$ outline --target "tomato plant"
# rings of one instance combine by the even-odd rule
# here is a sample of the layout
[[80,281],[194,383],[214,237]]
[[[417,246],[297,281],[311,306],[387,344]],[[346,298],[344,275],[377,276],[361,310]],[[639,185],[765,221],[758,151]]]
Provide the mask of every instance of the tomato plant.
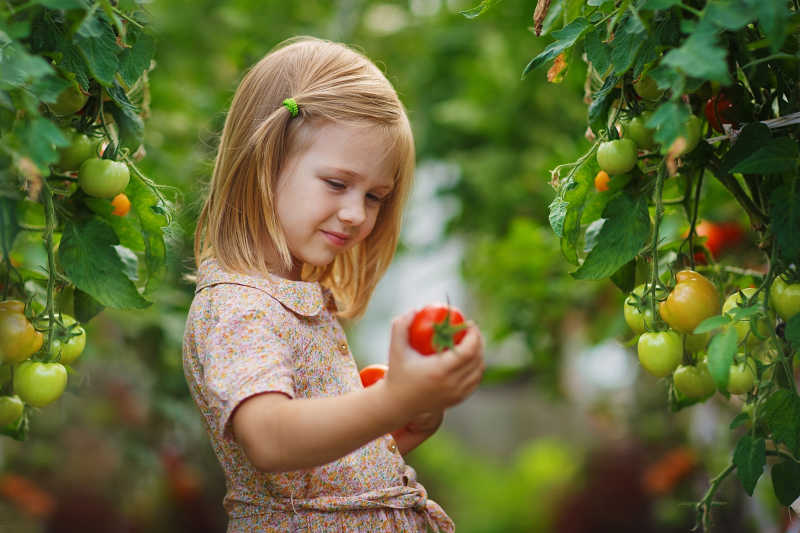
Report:
[[[744,318],[734,317],[734,327],[737,333],[738,342],[742,342],[746,337],[748,346],[752,347],[757,343],[764,340],[770,335],[774,321],[768,316],[762,316],[763,302],[763,298],[759,301],[755,302],[757,315]],[[727,297],[722,308],[722,313],[727,314],[736,309],[744,307],[747,302],[756,296],[757,289],[749,287],[731,294]]]
[[422,355],[430,355],[453,347],[459,343],[466,334],[463,315],[456,307],[440,304],[431,304],[424,307],[415,314],[409,327],[409,343],[412,348]]
[[373,364],[362,368],[359,374],[362,384],[365,388],[370,386],[384,378],[388,370],[388,366],[381,364]]
[[[173,207],[160,186],[140,171],[136,164],[143,155],[142,143],[149,96],[148,72],[154,67],[155,39],[149,27],[149,15],[140,2],[113,3],[91,0],[79,2],[31,2],[24,5],[0,5],[3,51],[0,57],[0,210],[0,354],[5,365],[0,368],[0,398],[16,393],[23,404],[44,406],[59,398],[67,383],[66,369],[58,361],[75,365],[87,342],[84,325],[105,308],[140,309],[148,306],[166,271],[165,227],[171,222]],[[1,425],[0,433],[23,441],[29,430],[29,418],[34,411],[24,409],[19,424]],[[124,191],[130,205],[113,205],[108,200]],[[131,211],[128,216],[114,216],[124,208]]]

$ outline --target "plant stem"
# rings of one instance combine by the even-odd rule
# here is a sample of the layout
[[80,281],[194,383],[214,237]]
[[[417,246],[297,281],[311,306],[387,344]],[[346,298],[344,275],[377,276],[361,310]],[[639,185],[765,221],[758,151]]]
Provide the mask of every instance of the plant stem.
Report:
[[732,193],[735,198],[747,213],[753,226],[757,231],[766,227],[766,217],[745,192],[737,180],[730,174],[721,174],[716,174],[717,179]]
[[658,316],[656,306],[656,287],[658,284],[658,252],[659,230],[660,222],[663,216],[664,210],[662,200],[663,185],[667,172],[665,164],[661,163],[657,174],[655,188],[655,198],[656,206],[650,252],[652,263],[651,267],[650,286],[647,291],[651,294],[650,301],[651,309],[654,318]]
[[53,240],[53,233],[56,227],[56,221],[52,190],[46,180],[43,180],[42,195],[44,202],[46,226],[43,237],[48,257],[48,277],[47,292],[46,315],[48,318],[48,332],[46,338],[44,349],[45,353],[49,354],[51,348],[55,318],[54,313],[55,262]]
[[709,488],[701,500],[697,503],[695,508],[700,520],[700,524],[704,532],[709,532],[711,517],[710,515],[712,499],[722,481],[731,473],[735,470],[735,466],[732,461],[728,465],[722,472],[712,479]]

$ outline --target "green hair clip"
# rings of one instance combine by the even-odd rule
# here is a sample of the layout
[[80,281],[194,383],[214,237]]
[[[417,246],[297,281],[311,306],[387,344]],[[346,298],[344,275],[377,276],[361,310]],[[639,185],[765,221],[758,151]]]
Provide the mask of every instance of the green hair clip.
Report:
[[297,117],[299,110],[298,105],[293,98],[287,98],[282,102],[285,107],[290,111],[292,117]]

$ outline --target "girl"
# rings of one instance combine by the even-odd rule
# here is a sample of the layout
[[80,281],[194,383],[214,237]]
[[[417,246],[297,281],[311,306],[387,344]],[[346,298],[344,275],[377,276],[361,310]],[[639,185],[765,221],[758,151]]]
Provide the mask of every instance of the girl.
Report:
[[216,454],[225,472],[228,490],[223,503],[229,515],[228,532],[349,531],[454,531],[453,522],[427,494],[401,456],[428,438],[441,424],[444,409],[463,401],[479,383],[484,369],[482,337],[473,324],[457,349],[426,358],[410,349],[407,338],[413,311],[393,320],[387,378],[364,390],[338,318],[353,318],[363,314],[373,289],[393,256],[400,228],[402,208],[410,189],[414,167],[413,140],[407,116],[392,86],[372,62],[345,46],[312,38],[298,38],[281,45],[250,69],[236,92],[226,120],[207,199],[198,220],[195,249],[198,267],[196,293],[187,320],[183,351],[184,371],[193,397],[203,415]]

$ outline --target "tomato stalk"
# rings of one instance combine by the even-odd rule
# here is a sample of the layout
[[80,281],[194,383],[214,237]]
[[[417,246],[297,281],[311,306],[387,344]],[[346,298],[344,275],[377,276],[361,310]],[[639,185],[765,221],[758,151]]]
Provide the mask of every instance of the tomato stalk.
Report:
[[723,471],[711,480],[710,485],[704,496],[695,506],[698,519],[701,523],[704,531],[710,531],[711,517],[711,506],[719,502],[712,502],[713,498],[719,486],[726,477],[734,471],[736,468],[732,460]]
[[433,324],[433,335],[432,344],[438,353],[455,347],[455,339],[457,333],[467,328],[467,324],[453,324],[451,321],[452,311],[448,302],[448,310],[443,322]]
[[[687,211],[687,215],[691,218],[690,228],[688,237],[690,266],[693,271],[695,269],[693,237],[696,233],[696,224],[699,211],[699,202],[705,168],[701,167],[695,186],[695,190],[693,206],[690,214],[688,209],[685,204],[683,208]],[[687,185],[687,191],[690,186],[690,181]]]
[[54,306],[55,266],[55,257],[53,241],[53,233],[56,228],[56,222],[55,209],[53,199],[53,194],[46,180],[44,180],[41,194],[43,198],[44,202],[45,219],[46,223],[43,237],[48,259],[48,279],[47,290],[46,315],[48,318],[48,331],[43,349],[46,354],[50,354],[55,319]]
[[655,191],[655,199],[656,207],[652,233],[650,254],[652,259],[650,281],[650,285],[645,292],[650,294],[650,303],[652,314],[655,320],[659,316],[656,304],[656,289],[659,284],[658,265],[658,239],[660,222],[663,217],[664,211],[662,200],[662,196],[664,180],[667,174],[666,166],[663,162],[659,167],[656,178]]

